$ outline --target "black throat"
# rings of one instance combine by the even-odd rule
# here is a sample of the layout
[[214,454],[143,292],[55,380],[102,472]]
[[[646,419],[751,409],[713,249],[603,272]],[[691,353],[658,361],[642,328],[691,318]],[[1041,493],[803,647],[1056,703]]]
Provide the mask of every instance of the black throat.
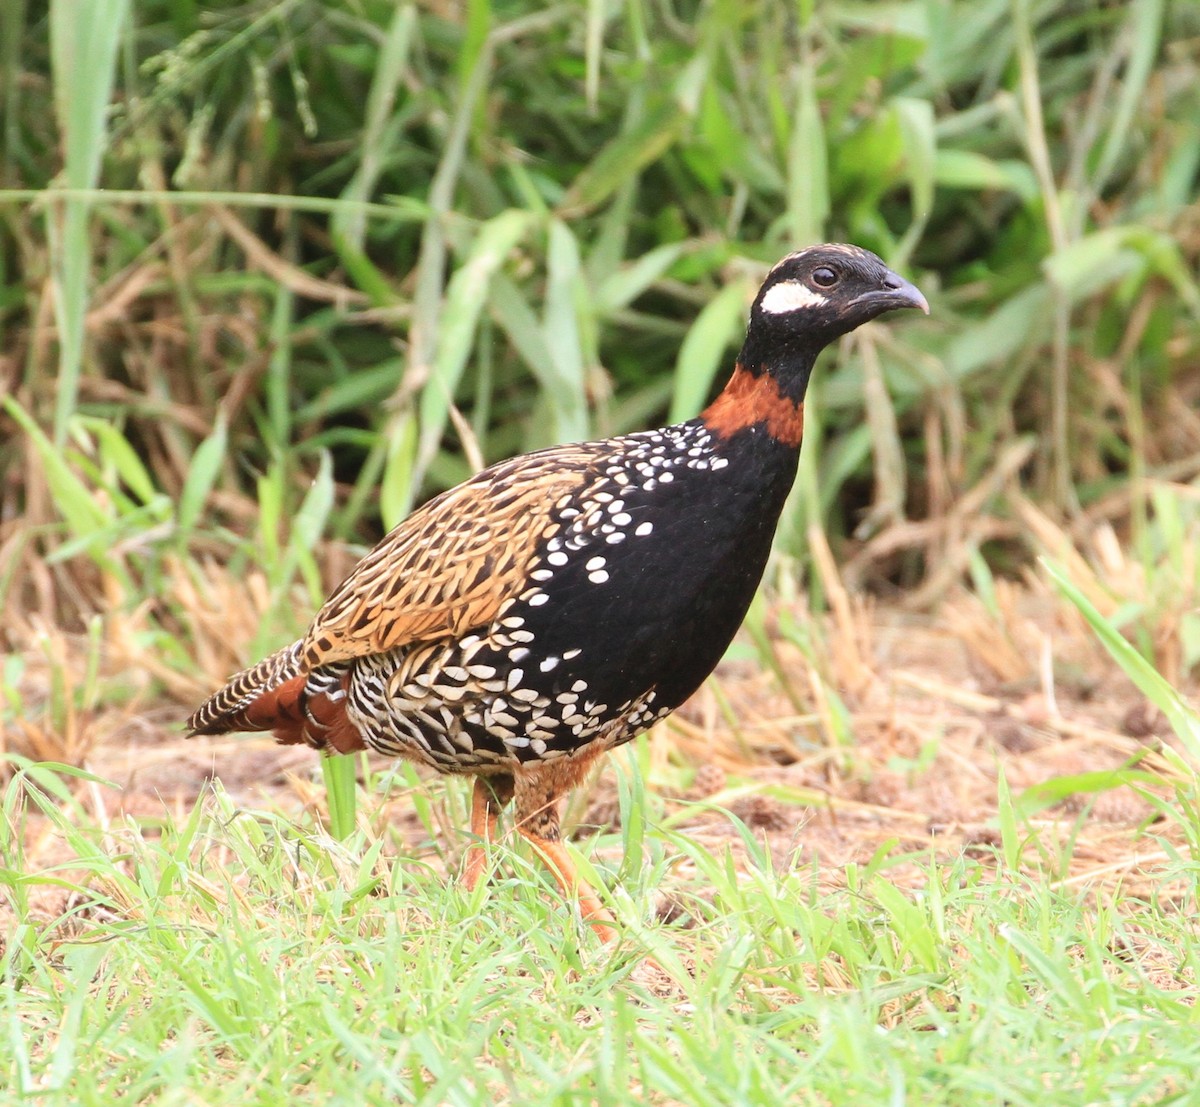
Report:
[[781,395],[796,404],[803,403],[808,385],[817,357],[828,341],[810,335],[791,333],[779,334],[777,328],[766,326],[760,321],[751,319],[738,361],[744,369],[756,376],[769,375],[774,379]]

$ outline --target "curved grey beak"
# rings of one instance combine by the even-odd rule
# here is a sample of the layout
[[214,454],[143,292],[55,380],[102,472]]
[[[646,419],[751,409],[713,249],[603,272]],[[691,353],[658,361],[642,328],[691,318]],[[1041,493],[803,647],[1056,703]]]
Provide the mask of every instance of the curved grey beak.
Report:
[[926,298],[913,284],[889,270],[879,288],[866,293],[856,299],[855,304],[867,302],[874,304],[882,311],[907,308],[917,308],[927,315],[931,312]]

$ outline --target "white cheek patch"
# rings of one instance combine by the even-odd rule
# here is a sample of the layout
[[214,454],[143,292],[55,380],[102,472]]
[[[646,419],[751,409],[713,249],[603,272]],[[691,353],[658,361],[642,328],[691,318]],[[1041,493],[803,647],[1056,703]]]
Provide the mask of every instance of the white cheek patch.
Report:
[[763,297],[760,307],[763,312],[771,314],[780,314],[797,310],[817,307],[828,303],[827,298],[811,289],[801,281],[784,281],[769,288]]

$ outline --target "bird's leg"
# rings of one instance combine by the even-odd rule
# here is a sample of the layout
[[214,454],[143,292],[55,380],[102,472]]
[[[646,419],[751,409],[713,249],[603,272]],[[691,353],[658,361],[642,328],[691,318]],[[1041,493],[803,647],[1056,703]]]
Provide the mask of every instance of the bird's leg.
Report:
[[590,924],[600,939],[605,942],[614,941],[618,933],[608,924],[615,921],[613,917],[599,900],[594,891],[578,874],[562,841],[557,838],[545,838],[521,828],[521,832],[538,853],[557,879],[564,896],[577,898],[582,917]]
[[603,942],[615,941],[617,933],[609,924],[616,921],[600,901],[595,892],[579,875],[560,836],[560,818],[557,804],[552,796],[543,797],[541,803],[529,810],[528,795],[518,796],[518,814],[517,829],[530,844],[554,875],[566,899],[575,898],[578,902],[582,918],[589,923]]
[[513,797],[514,785],[512,777],[507,775],[496,775],[491,777],[479,776],[475,778],[472,800],[470,829],[476,840],[468,847],[462,881],[468,892],[475,888],[485,868],[489,846],[494,840],[499,813]]

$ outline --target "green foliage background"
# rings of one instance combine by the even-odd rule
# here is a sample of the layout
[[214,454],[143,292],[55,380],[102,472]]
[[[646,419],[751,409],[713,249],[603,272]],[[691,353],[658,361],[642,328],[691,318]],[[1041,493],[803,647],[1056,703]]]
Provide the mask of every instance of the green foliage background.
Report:
[[[946,514],[963,496],[1000,521],[968,536],[964,557],[999,556],[1017,531],[997,493],[1015,475],[1052,515],[1071,517],[1106,501],[1139,473],[1176,473],[1200,452],[1196,188],[1200,163],[1200,8],[1190,3],[999,0],[881,3],[483,3],[410,5],[350,0],[201,5],[182,0],[35,5],[1,4],[0,380],[9,396],[0,444],[0,598],[75,623],[98,605],[96,578],[56,578],[54,601],[22,591],[29,557],[95,565],[129,603],[153,592],[163,555],[212,552],[236,569],[265,564],[280,595],[297,572],[321,592],[313,550],[321,533],[364,542],[472,466],[552,441],[618,432],[694,413],[727,372],[753,291],[767,266],[787,250],[821,239],[857,241],[911,274],[932,299],[932,319],[896,319],[845,345],[814,385],[803,479],[779,537],[782,550],[804,557],[806,525],[823,524],[847,555],[891,524]],[[870,580],[914,583],[938,551],[901,542],[868,565]]]

